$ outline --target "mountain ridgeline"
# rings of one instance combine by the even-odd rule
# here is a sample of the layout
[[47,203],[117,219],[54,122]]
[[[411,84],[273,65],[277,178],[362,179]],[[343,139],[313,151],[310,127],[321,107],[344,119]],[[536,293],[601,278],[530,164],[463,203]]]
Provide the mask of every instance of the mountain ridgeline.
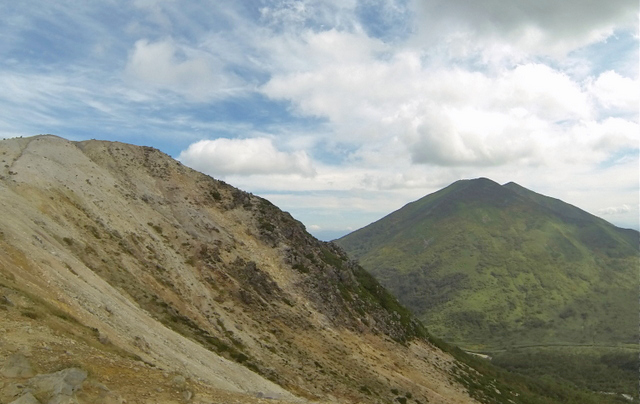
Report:
[[614,403],[616,398],[530,378],[517,377],[429,336],[419,321],[370,275],[334,244],[322,242],[309,235],[302,224],[266,200],[188,168],[155,149],[114,142],[88,141],[74,142],[50,135],[0,141],[0,403],[40,403],[67,402],[107,404],[138,403],[229,403],[246,404],[287,403],[493,403],[500,404],[575,403]]
[[335,241],[372,273],[423,321],[430,333],[465,349],[488,354],[493,363],[516,373],[577,386],[595,391],[615,392],[637,400],[638,338],[638,300],[639,236],[638,231],[618,228],[603,220],[562,201],[535,193],[515,183],[500,185],[487,178],[462,180],[412,203],[372,224]]
[[[175,402],[175,386],[146,387],[143,379],[165,381],[175,378],[191,381],[190,391],[204,397],[220,391],[244,394],[247,403],[265,396],[289,401],[324,400],[329,396],[342,403],[364,398],[371,402],[389,402],[397,396],[392,389],[412,394],[417,400],[449,402],[472,400],[450,372],[435,369],[431,360],[455,363],[446,353],[427,354],[435,349],[426,341],[423,327],[374,278],[350,260],[334,245],[316,240],[308,234],[302,224],[267,201],[188,168],[155,149],[110,142],[90,141],[73,143],[52,135],[1,141],[0,202],[0,315],[4,338],[13,342],[0,344],[0,361],[26,350],[34,365],[51,373],[67,363],[85,368],[98,381],[106,383],[115,368],[138,369],[118,384],[113,379],[110,389],[120,392],[123,401],[142,396],[155,397],[148,402]],[[434,377],[419,376],[410,382],[393,375],[392,365],[406,361],[407,368],[420,370]],[[0,402],[13,402],[15,391],[10,381],[0,383]],[[97,402],[93,396],[83,402]]]
[[480,349],[549,344],[600,345],[635,344],[638,340],[638,232],[620,228],[562,201],[538,194],[514,183],[500,185],[488,179],[462,180],[410,204],[374,223],[335,241],[371,272],[423,321],[431,333],[469,349]]

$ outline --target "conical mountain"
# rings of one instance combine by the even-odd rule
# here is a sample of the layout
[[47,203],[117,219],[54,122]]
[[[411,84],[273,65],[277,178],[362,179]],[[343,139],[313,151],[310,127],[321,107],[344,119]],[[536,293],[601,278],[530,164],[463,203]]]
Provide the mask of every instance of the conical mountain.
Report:
[[562,201],[538,194],[514,183],[502,185],[485,178],[462,180],[410,204],[374,223],[336,241],[387,287],[425,323],[430,332],[458,345],[472,349],[484,349],[547,344],[587,345],[614,345],[635,344],[638,339],[638,231],[620,228]]

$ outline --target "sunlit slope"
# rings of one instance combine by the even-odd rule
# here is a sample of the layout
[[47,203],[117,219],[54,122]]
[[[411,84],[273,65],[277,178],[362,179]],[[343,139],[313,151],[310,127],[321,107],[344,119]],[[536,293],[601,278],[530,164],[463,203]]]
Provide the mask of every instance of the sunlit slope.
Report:
[[459,181],[442,190],[409,204],[384,218],[337,241],[352,257],[357,259],[424,321],[431,333],[468,348],[482,348],[554,344],[578,344],[614,345],[637,342],[638,288],[638,232],[620,228],[564,202],[538,194],[513,183],[502,186],[488,179]]

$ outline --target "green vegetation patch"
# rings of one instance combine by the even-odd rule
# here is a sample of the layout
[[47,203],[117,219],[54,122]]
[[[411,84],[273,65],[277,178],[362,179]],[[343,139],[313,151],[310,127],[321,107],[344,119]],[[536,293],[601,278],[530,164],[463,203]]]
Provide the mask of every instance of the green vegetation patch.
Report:
[[638,370],[640,366],[639,353],[638,349],[595,347],[536,347],[525,349],[518,349],[492,354],[492,362],[512,372],[528,376],[553,380],[559,380],[582,389],[609,393],[626,394],[638,401]]

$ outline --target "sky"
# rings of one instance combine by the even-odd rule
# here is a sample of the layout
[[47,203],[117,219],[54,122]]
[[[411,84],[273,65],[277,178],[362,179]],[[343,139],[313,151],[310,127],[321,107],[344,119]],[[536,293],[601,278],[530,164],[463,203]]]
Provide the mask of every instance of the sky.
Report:
[[197,170],[265,198],[300,220],[318,238],[329,240],[351,232],[460,179],[487,177],[500,183],[515,182],[534,191],[563,200],[620,226],[639,229],[639,12],[637,0],[480,0],[280,0],[190,1],[184,0],[0,1],[0,138],[53,134],[72,140],[101,139],[155,147]]

